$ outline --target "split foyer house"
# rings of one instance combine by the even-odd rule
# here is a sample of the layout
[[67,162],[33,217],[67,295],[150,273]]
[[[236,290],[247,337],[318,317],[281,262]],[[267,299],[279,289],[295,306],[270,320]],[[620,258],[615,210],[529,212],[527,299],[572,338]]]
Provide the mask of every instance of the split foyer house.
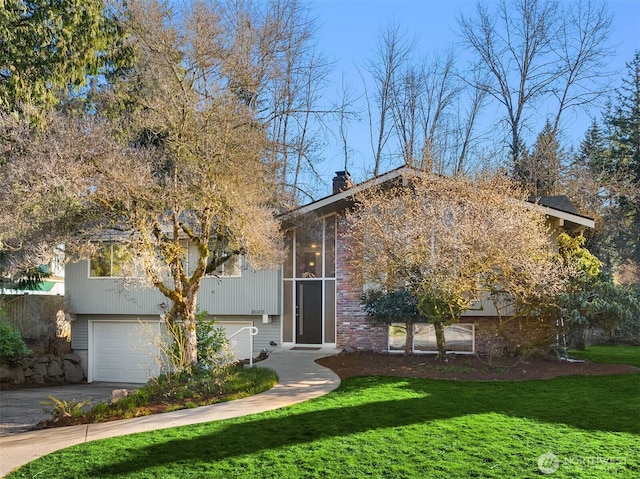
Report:
[[[283,267],[275,271],[255,271],[245,266],[240,258],[224,266],[215,277],[205,277],[198,295],[199,310],[205,311],[225,329],[238,359],[254,357],[263,349],[302,347],[325,347],[384,352],[402,351],[404,338],[395,326],[373,324],[363,313],[360,303],[362,288],[351,284],[345,262],[346,254],[344,213],[353,203],[355,194],[371,186],[396,181],[410,172],[405,166],[355,186],[346,172],[337,172],[333,185],[333,194],[299,208],[281,217],[286,232],[287,254]],[[131,286],[119,276],[117,244],[105,244],[102,258],[69,264],[65,271],[67,309],[72,320],[72,348],[83,358],[89,381],[143,382],[158,369],[149,352],[153,347],[148,338],[150,331],[159,331],[161,315],[167,310],[166,299],[154,289]],[[478,334],[497,314],[489,301],[467,312],[460,323],[449,326],[446,332],[449,349],[459,353],[482,352],[483,345],[477,341]],[[594,226],[594,220],[577,213],[565,197],[538,198],[536,206],[543,211],[554,229],[575,233]],[[435,352],[435,338],[429,324],[416,324],[414,352]]]

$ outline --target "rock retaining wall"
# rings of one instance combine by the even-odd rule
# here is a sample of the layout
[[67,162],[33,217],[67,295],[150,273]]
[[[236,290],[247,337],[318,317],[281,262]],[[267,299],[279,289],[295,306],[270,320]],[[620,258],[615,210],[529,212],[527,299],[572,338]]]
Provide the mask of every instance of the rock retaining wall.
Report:
[[8,382],[16,384],[52,384],[79,383],[85,380],[86,376],[81,366],[81,359],[79,355],[73,353],[62,356],[47,355],[43,356],[30,357],[24,358],[18,366],[9,366],[4,364],[0,364],[0,382]]

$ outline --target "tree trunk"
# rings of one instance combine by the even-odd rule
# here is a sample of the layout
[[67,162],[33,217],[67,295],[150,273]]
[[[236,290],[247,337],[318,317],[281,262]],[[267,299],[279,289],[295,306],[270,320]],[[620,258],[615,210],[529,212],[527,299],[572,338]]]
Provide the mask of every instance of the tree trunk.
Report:
[[588,338],[588,327],[586,323],[580,326],[580,333],[578,338],[578,342],[576,346],[577,349],[584,350],[587,348]]
[[405,352],[405,356],[410,356],[413,352],[413,321],[409,320],[405,322],[406,328],[406,333]]
[[436,339],[438,352],[438,359],[443,361],[447,361],[446,350],[446,345],[444,333],[444,324],[440,321],[436,321],[438,322],[434,322],[434,326],[436,335]]
[[185,367],[192,372],[196,371],[198,366],[197,347],[196,324],[196,314],[195,297],[193,303],[188,305],[187,313],[183,319],[184,323],[183,322],[185,340],[184,361]]

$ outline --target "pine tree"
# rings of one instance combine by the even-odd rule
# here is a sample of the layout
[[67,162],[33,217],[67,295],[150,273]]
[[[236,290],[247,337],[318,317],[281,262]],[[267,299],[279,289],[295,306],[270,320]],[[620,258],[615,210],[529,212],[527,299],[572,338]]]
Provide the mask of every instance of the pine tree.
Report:
[[640,264],[640,51],[628,65],[628,76],[624,78],[614,100],[608,104],[601,124],[594,120],[588,130],[571,167],[569,179],[572,200],[584,211],[596,218],[596,229],[589,236],[588,247],[605,262],[605,269],[615,271],[624,264]]
[[628,78],[623,78],[621,87],[617,93],[618,104],[614,111],[614,115],[609,120],[613,128],[614,136],[612,146],[612,155],[619,168],[626,168],[636,186],[640,181],[640,50],[635,55],[633,60],[627,64]]
[[618,201],[621,216],[625,222],[625,227],[622,233],[623,246],[629,253],[629,258],[636,264],[640,263],[640,244],[639,240],[640,230],[640,51],[638,51],[631,62],[627,63],[628,76],[622,80],[622,86],[617,92],[617,104],[608,120],[611,126],[612,132],[610,143],[611,159],[618,177],[626,179],[623,190]]
[[548,119],[538,136],[532,152],[523,151],[516,165],[516,179],[534,196],[542,196],[559,194],[561,174],[564,153],[559,144],[556,133]]

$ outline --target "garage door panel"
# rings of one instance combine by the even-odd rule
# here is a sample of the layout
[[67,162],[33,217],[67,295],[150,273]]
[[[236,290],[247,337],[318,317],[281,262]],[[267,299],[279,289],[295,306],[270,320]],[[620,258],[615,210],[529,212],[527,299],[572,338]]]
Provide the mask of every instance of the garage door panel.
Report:
[[92,380],[97,381],[124,382],[146,383],[150,377],[158,375],[158,367],[154,359],[157,355],[157,349],[148,338],[149,332],[159,333],[159,323],[153,322],[146,323],[119,321],[97,321],[93,323]]

